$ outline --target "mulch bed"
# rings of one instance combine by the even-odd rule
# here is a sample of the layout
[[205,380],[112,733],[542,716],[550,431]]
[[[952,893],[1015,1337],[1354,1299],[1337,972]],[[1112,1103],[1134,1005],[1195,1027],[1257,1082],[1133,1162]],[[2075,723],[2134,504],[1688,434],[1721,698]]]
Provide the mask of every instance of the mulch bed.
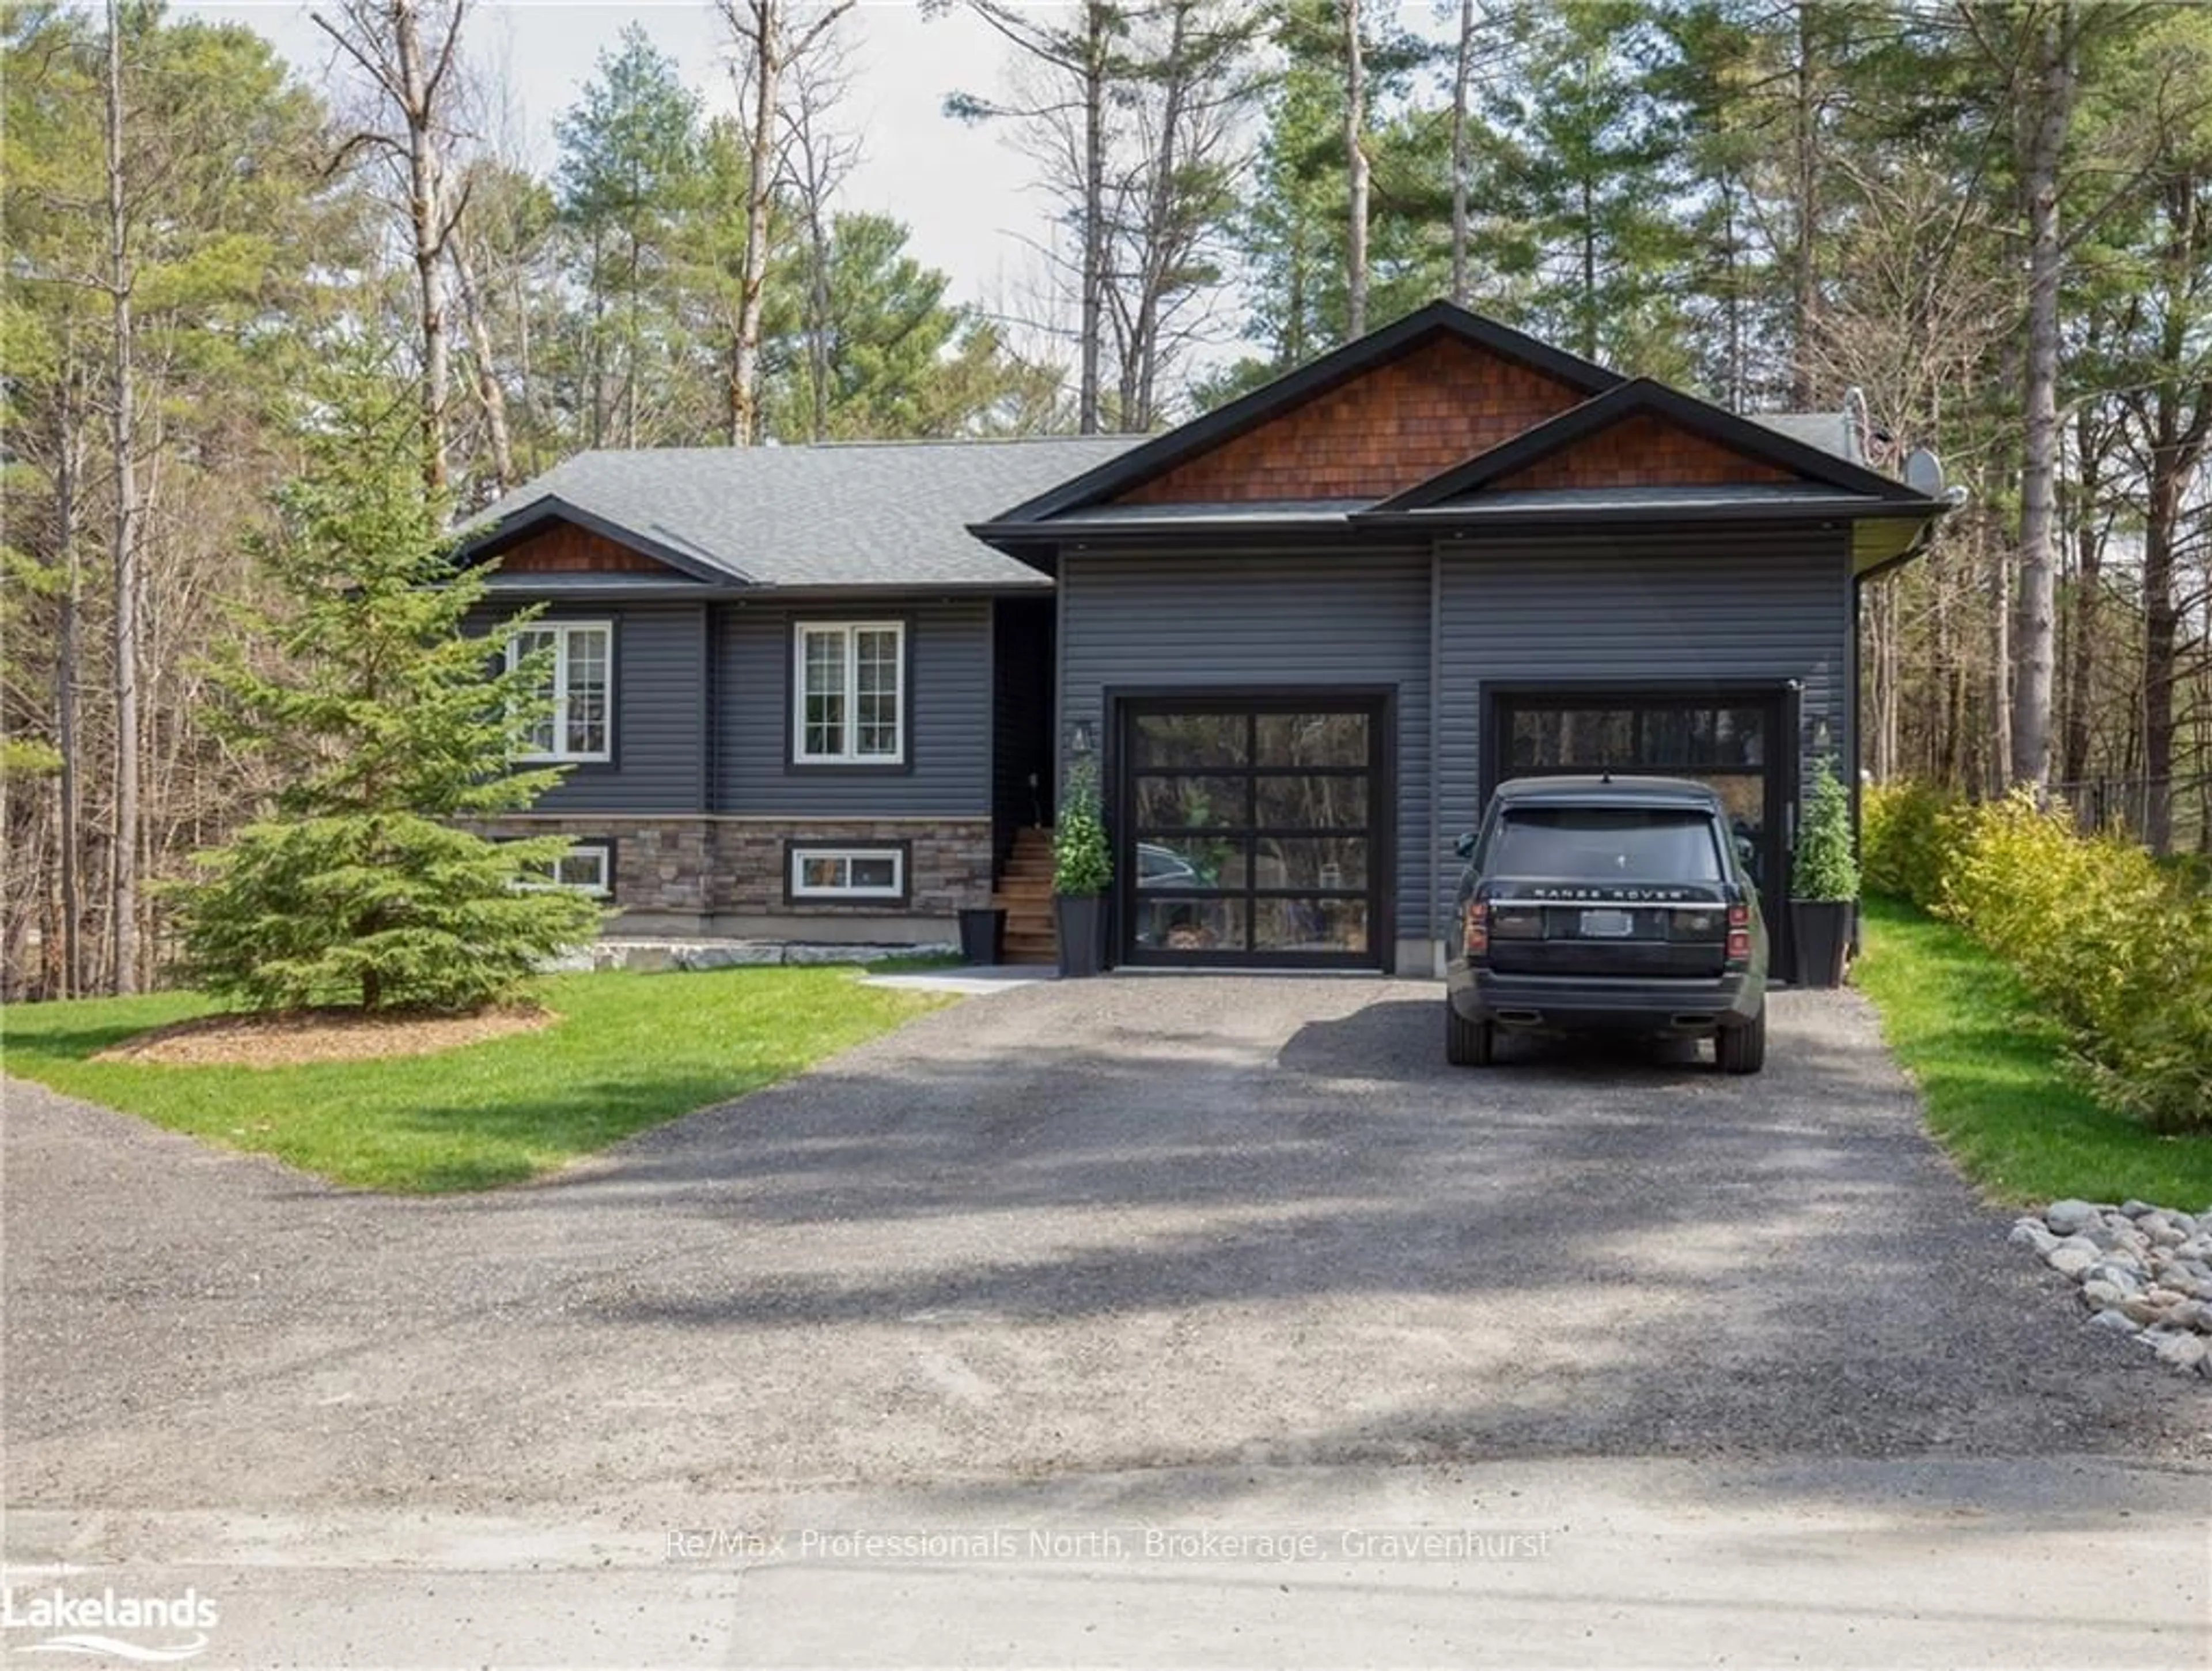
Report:
[[544,1028],[558,1018],[551,1012],[533,1005],[515,1005],[464,1015],[407,1010],[367,1012],[349,1009],[208,1015],[152,1029],[100,1052],[94,1059],[155,1065],[229,1065],[270,1068],[311,1063],[434,1053],[499,1037]]

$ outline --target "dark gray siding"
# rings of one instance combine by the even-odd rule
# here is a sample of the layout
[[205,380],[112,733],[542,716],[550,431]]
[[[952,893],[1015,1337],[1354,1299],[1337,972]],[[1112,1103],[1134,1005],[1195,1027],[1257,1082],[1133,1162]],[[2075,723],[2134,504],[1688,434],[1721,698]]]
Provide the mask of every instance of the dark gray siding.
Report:
[[1482,681],[1512,684],[1605,680],[1627,685],[1722,681],[1802,682],[1802,721],[1807,729],[1825,717],[1839,759],[1856,759],[1848,685],[1852,625],[1848,536],[1842,532],[1717,529],[1691,534],[1486,541],[1478,548],[1444,547],[1441,564],[1439,739],[1443,836],[1472,827],[1480,814]]
[[1360,551],[1273,554],[1266,557],[1062,555],[1060,568],[1062,722],[1102,721],[1104,691],[1214,685],[1390,686],[1397,692],[1397,841],[1395,936],[1418,939],[1426,933],[1428,787],[1429,562],[1425,552]]
[[[567,601],[545,610],[544,620],[608,620],[615,625],[615,760],[611,764],[572,766],[563,782],[537,803],[538,811],[673,814],[704,809],[706,796],[705,702],[707,613],[703,602],[592,604]],[[485,633],[528,601],[504,599],[471,613],[467,630]]]
[[[720,605],[714,653],[714,691],[718,715],[714,810],[736,814],[840,817],[988,816],[991,811],[992,658],[991,603],[982,598],[946,602],[805,606],[737,603]],[[789,680],[793,625],[797,621],[895,618],[908,623],[909,770],[840,771],[788,765],[791,720]]]

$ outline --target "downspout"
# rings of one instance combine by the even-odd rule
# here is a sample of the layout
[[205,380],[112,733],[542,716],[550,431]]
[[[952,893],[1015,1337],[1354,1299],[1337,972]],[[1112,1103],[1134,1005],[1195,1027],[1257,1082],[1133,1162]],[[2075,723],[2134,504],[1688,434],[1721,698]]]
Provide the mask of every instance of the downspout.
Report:
[[1427,893],[1426,936],[1431,976],[1441,977],[1444,972],[1439,949],[1442,940],[1439,911],[1441,831],[1441,713],[1442,706],[1441,554],[1439,543],[1431,540],[1430,559],[1429,617],[1429,676],[1427,726],[1428,832],[1422,871]]

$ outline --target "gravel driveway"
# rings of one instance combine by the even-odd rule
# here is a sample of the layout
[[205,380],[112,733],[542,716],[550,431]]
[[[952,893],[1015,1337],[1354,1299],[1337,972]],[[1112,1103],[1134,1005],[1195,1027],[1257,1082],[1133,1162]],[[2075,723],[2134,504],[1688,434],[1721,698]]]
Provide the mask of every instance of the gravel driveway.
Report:
[[236,1511],[382,1505],[647,1517],[698,1491],[1206,1467],[1551,1458],[2101,1455],[2148,1462],[2206,1457],[2212,1396],[2078,1320],[2069,1287],[2021,1253],[1918,1131],[1910,1093],[1850,996],[1778,995],[1768,1073],[1744,1081],[1647,1052],[1528,1052],[1486,1073],[1443,1067],[1434,986],[1325,979],[1127,978],[1030,987],[939,1011],[793,1082],[662,1129],[544,1185],[470,1198],[411,1202],[348,1193],[13,1082],[5,1105],[5,1439],[10,1502],[80,1510],[219,1503]]

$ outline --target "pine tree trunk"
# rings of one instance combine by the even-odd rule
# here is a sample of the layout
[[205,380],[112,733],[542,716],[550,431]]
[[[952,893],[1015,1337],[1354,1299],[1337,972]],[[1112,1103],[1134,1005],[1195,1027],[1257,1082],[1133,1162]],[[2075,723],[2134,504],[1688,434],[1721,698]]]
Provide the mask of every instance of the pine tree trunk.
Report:
[[70,350],[64,342],[64,367],[58,381],[58,450],[56,523],[64,576],[59,603],[56,670],[56,735],[60,760],[57,787],[58,925],[61,955],[58,997],[73,997],[82,991],[83,958],[80,938],[82,894],[80,861],[82,790],[80,773],[77,691],[81,607],[81,576],[76,550],[77,498],[76,472],[80,447],[72,395],[76,380],[67,363]]
[[2151,455],[2143,559],[2144,628],[2142,680],[2144,789],[2138,838],[2155,853],[2171,851],[2172,781],[2175,734],[2174,691],[2179,613],[2174,600],[2175,541],[2186,478],[2169,423]]
[[1365,333],[1368,283],[1368,230],[1370,167],[1364,146],[1365,110],[1364,61],[1359,0],[1342,0],[1345,36],[1346,90],[1346,137],[1347,148],[1348,196],[1346,279],[1348,338],[1356,338]]
[[2075,564],[2062,741],[2061,778],[2067,784],[2078,786],[2088,775],[2100,610],[2103,539],[2096,523],[2100,460],[2094,442],[2088,413],[2085,408],[2076,430],[2081,473],[2076,514]]
[[116,771],[110,906],[114,991],[124,995],[138,991],[138,857],[140,844],[140,765],[138,663],[139,594],[138,498],[135,467],[136,418],[131,284],[125,204],[124,96],[119,0],[107,0],[106,133],[109,286],[112,312],[112,441],[114,478],[112,558],[114,570],[113,641]]
[[1791,251],[1792,311],[1791,402],[1797,410],[1811,410],[1815,399],[1814,348],[1820,300],[1815,263],[1815,232],[1819,217],[1817,107],[1814,76],[1818,46],[1814,38],[1813,5],[1808,3],[1796,7],[1797,36],[1793,113],[1793,166],[1796,203],[1794,247]]
[[818,196],[809,202],[809,221],[811,271],[810,277],[808,349],[811,394],[810,434],[817,444],[827,438],[829,426],[830,340],[833,320],[830,287],[830,241]]
[[1451,265],[1450,294],[1453,302],[1463,307],[1469,302],[1468,246],[1469,151],[1468,125],[1475,20],[1474,0],[1462,0],[1454,79],[1450,137],[1452,176],[1451,208]]
[[1110,70],[1111,8],[1103,0],[1086,0],[1084,75],[1084,144],[1078,418],[1080,434],[1098,434],[1103,427],[1101,404],[1106,262],[1106,89]]
[[2035,104],[2023,177],[2029,235],[2029,287],[2024,389],[2026,433],[2021,491],[2020,573],[2010,755],[2011,779],[2041,790],[2049,782],[2055,629],[2056,491],[2060,453],[2057,393],[2060,351],[2060,290],[2064,256],[2060,237],[2060,171],[2075,90],[2072,50],[2073,7],[2058,3],[2037,21]]
[[784,23],[783,0],[750,0],[750,10],[757,31],[753,67],[753,118],[750,130],[746,233],[740,280],[739,314],[731,365],[730,445],[749,447],[758,438],[759,363],[771,205],[774,186],[774,123],[779,93]]

